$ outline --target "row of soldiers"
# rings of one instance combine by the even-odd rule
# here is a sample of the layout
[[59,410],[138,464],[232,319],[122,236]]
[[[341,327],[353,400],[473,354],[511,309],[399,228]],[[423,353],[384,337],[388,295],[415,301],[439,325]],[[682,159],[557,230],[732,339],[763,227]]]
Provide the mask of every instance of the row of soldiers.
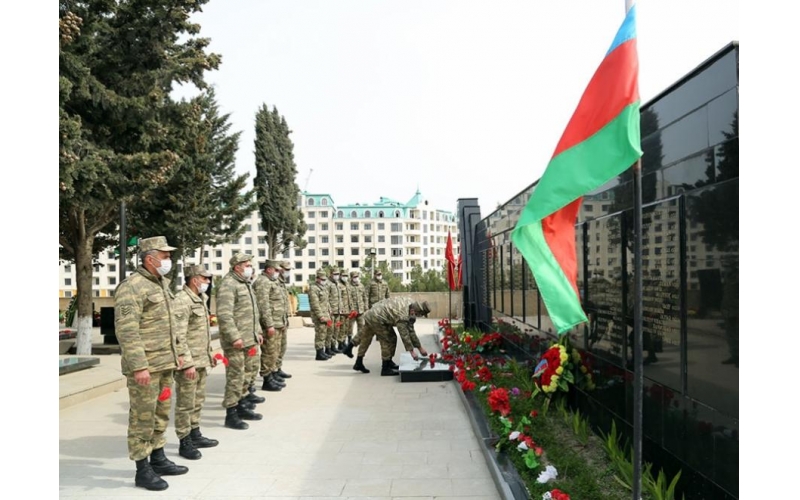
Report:
[[[209,370],[221,362],[225,364],[226,381],[222,406],[226,409],[225,427],[241,430],[250,428],[245,420],[261,420],[263,416],[253,410],[266,399],[256,394],[255,381],[258,374],[263,378],[262,390],[281,391],[292,376],[282,370],[288,324],[289,297],[286,285],[290,264],[269,259],[262,274],[256,275],[251,254],[237,253],[229,261],[231,268],[217,287],[217,315],[223,356],[212,355],[207,292],[212,276],[202,265],[184,267],[185,284],[180,292],[173,294],[166,276],[172,269],[171,252],[175,250],[162,235],[141,240],[139,246],[140,267],[119,285],[115,293],[115,329],[120,343],[122,372],[126,376],[130,402],[127,443],[129,456],[136,464],[135,485],[151,490],[165,490],[169,485],[161,476],[186,474],[189,468],[174,463],[165,456],[166,432],[172,400],[171,389],[176,388],[175,428],[179,441],[179,455],[192,461],[203,457],[199,449],[217,446],[219,441],[201,435],[200,421]],[[396,375],[397,365],[392,361],[397,345],[396,327],[406,349],[417,359],[414,349],[427,356],[414,331],[415,317],[430,312],[427,303],[415,302],[406,297],[389,297],[388,287],[377,272],[367,294],[360,282],[358,271],[350,272],[350,283],[343,282],[339,270],[333,268],[329,284],[323,271],[310,291],[317,360],[325,360],[342,351],[352,358],[353,346],[360,346],[355,369],[369,374],[362,360],[373,338],[377,337],[381,345],[383,364],[381,375]],[[351,336],[353,324],[358,325],[358,334]]]
[[[382,376],[397,375],[398,366],[392,359],[396,350],[397,338],[394,327],[399,333],[405,347],[416,360],[415,347],[422,355],[428,356],[416,335],[413,325],[417,315],[427,315],[430,311],[427,302],[418,303],[407,297],[390,297],[388,284],[383,281],[381,271],[377,270],[368,290],[362,285],[359,270],[351,270],[349,279],[335,266],[327,277],[323,269],[317,270],[315,282],[309,290],[311,317],[315,330],[316,361],[325,361],[342,352],[352,359],[354,346],[359,346],[358,355],[353,369],[365,373],[371,373],[362,362],[373,338],[377,338],[382,348]],[[356,336],[352,336],[354,324],[357,328]]]
[[217,311],[223,355],[212,355],[207,292],[212,276],[202,265],[184,267],[185,284],[180,292],[173,293],[166,275],[172,270],[171,254],[176,248],[169,245],[164,236],[141,239],[139,246],[139,267],[116,288],[115,295],[115,331],[121,347],[121,369],[127,380],[130,404],[127,438],[129,458],[136,463],[135,485],[150,490],[166,490],[169,484],[160,476],[186,474],[189,468],[174,463],[165,456],[166,433],[172,401],[172,387],[176,389],[175,428],[179,443],[179,455],[194,460],[203,457],[199,449],[217,446],[219,441],[204,436],[200,430],[200,417],[205,398],[208,371],[220,362],[225,364],[226,384],[222,405],[226,410],[225,427],[247,430],[248,424],[242,420],[259,420],[263,417],[254,411],[255,405],[266,400],[256,395],[255,380],[258,373],[264,378],[263,390],[280,391],[291,376],[282,370],[283,357],[286,351],[286,330],[288,326],[289,298],[285,283],[290,266],[288,262],[268,261],[262,275],[255,276],[251,255],[237,253],[230,260],[231,270],[221,281],[217,291]]

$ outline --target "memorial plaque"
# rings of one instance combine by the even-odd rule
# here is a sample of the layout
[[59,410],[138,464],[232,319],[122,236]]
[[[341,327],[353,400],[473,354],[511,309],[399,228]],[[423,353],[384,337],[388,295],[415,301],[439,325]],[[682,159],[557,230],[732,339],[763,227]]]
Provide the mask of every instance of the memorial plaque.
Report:
[[419,360],[414,360],[408,352],[402,352],[398,363],[401,382],[431,382],[448,381],[453,379],[453,373],[450,369],[450,365],[442,362],[440,359],[431,366],[430,360],[426,357],[420,356]]

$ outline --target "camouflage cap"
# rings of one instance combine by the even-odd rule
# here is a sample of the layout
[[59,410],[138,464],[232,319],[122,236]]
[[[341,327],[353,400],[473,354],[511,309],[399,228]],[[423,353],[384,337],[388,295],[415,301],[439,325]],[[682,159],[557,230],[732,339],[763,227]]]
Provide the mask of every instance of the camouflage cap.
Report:
[[277,260],[267,260],[265,264],[265,268],[281,269],[281,262]]
[[316,273],[316,278],[325,278],[327,277],[325,273],[324,269],[318,269]]
[[229,263],[232,267],[244,262],[251,261],[253,258],[253,256],[245,253],[240,252],[233,255],[230,260]]
[[352,270],[350,273],[350,277],[359,277],[360,275],[360,271],[358,270]]
[[139,251],[143,253],[155,250],[169,252],[176,250],[176,247],[169,246],[167,243],[166,237],[162,236],[156,236],[139,240]]
[[282,269],[287,270],[291,270],[291,263],[288,261],[283,261],[281,264]]
[[339,268],[337,267],[331,267],[330,272],[332,274],[339,274],[340,272]]
[[431,311],[429,305],[427,301],[421,302],[411,302],[410,307],[414,309],[417,315],[423,316],[427,316]]
[[191,265],[183,268],[183,273],[186,278],[190,278],[195,276],[212,277],[212,274],[207,271],[203,265]]

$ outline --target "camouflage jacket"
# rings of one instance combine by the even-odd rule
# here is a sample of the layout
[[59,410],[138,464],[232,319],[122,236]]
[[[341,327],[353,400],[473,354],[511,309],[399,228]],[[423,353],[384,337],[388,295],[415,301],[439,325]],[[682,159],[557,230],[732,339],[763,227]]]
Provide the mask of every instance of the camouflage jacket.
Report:
[[260,323],[264,332],[271,327],[278,329],[285,328],[288,324],[288,319],[289,305],[287,292],[285,286],[276,275],[272,279],[262,272],[256,280],[253,286],[257,302],[260,315]]
[[311,311],[311,315],[313,322],[320,323],[331,319],[330,304],[328,297],[327,283],[322,285],[315,283],[310,286],[309,293],[309,302]]
[[365,294],[365,288],[359,280],[357,284],[350,283],[348,286],[350,297],[351,310],[356,310],[360,314],[364,314],[367,310],[367,298]]
[[177,369],[179,356],[183,356],[186,364],[192,361],[185,339],[179,339],[176,323],[184,320],[184,313],[174,310],[173,296],[169,288],[169,279],[154,276],[141,265],[133,274],[120,283],[115,292],[115,332],[121,348],[121,367],[123,375],[131,375],[136,371],[147,369],[152,372]]
[[390,296],[389,288],[387,283],[383,281],[378,281],[373,279],[373,280],[370,284],[369,290],[368,301],[369,308],[381,300],[388,299]]
[[209,319],[209,315],[206,305],[206,294],[196,295],[188,286],[184,286],[182,290],[177,294],[174,303],[176,311],[182,310],[184,317],[183,321],[178,321],[177,330],[185,337],[195,368],[206,368],[211,366],[212,355]]
[[340,297],[340,313],[346,315],[350,313],[353,309],[351,306],[350,294],[349,293],[349,288],[347,284],[340,281],[337,285]]
[[365,323],[377,326],[392,327],[396,327],[405,348],[409,350],[415,345],[419,345],[419,341],[415,332],[414,326],[409,320],[409,307],[413,301],[410,297],[404,296],[400,296],[382,300],[377,303],[364,314]]
[[325,284],[326,290],[328,295],[330,315],[335,315],[342,314],[341,305],[341,295],[340,290],[337,284],[330,279],[328,279]]
[[261,331],[258,306],[250,283],[231,270],[222,280],[217,289],[216,301],[217,317],[219,326],[220,340],[223,347],[229,346],[239,339],[243,340],[244,347],[249,347],[258,343],[258,335]]

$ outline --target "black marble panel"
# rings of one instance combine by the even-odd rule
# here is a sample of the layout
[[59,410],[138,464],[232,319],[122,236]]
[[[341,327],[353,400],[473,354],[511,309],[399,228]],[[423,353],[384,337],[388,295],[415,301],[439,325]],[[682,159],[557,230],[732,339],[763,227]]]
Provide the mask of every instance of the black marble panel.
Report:
[[59,375],[62,375],[78,371],[89,368],[100,363],[99,358],[91,357],[68,357],[59,359]]

